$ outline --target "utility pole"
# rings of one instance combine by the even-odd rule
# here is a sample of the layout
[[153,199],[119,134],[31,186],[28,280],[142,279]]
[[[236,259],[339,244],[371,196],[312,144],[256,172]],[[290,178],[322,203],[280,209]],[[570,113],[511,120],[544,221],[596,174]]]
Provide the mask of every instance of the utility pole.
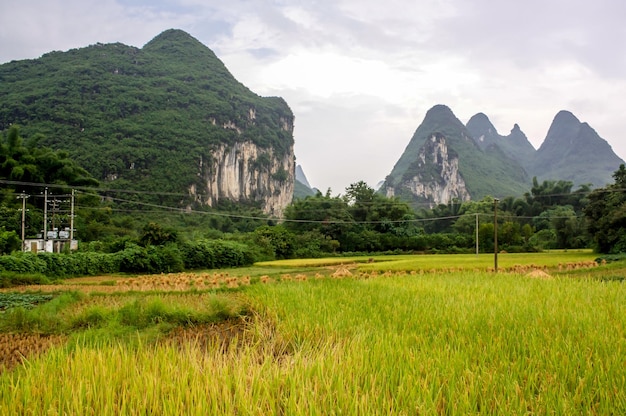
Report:
[[494,198],[494,270],[496,274],[498,271],[498,232],[497,211],[497,207],[499,200],[500,199]]
[[51,200],[52,226],[52,230],[54,233],[57,229],[56,224],[56,215],[59,210],[59,201],[56,196],[55,198]]
[[76,190],[72,189],[71,198],[70,220],[70,248],[74,237],[74,218],[75,198],[75,191]]
[[44,213],[43,230],[44,250],[45,252],[45,248],[47,239],[47,215],[48,195],[48,188],[46,187],[44,191]]
[[17,198],[22,200],[22,209],[21,226],[21,230],[22,250],[24,253],[25,249],[25,224],[26,200],[29,196],[25,194],[22,192]]

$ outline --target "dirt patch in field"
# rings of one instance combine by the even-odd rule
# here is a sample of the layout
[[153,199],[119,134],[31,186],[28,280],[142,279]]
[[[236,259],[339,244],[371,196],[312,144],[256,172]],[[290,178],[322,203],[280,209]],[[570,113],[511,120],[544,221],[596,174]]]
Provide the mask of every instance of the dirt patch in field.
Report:
[[236,319],[230,319],[222,322],[202,325],[197,325],[190,327],[178,327],[169,332],[162,342],[168,344],[182,347],[188,345],[190,345],[201,350],[211,350],[218,349],[225,352],[233,343],[239,343],[244,342],[245,334],[248,323],[246,319],[242,318]]
[[262,319],[257,316],[229,320],[219,323],[189,327],[179,327],[174,329],[165,337],[160,342],[182,349],[190,348],[203,354],[217,352],[225,354],[242,352],[244,348],[251,347],[260,363],[269,358],[280,365],[287,366],[291,365],[294,352],[297,347],[290,338],[284,338],[277,330],[271,321]]
[[0,372],[7,371],[12,369],[21,364],[26,360],[30,360],[44,353],[53,346],[65,344],[67,337],[63,335],[22,334],[4,333],[0,335]]

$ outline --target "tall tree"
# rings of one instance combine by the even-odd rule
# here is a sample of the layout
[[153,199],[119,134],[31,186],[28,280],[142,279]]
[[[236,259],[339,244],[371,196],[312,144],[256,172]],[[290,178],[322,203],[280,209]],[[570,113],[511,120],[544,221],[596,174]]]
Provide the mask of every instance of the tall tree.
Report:
[[[0,202],[3,206],[0,210],[0,224],[4,224],[7,230],[18,230],[20,226],[20,221],[16,219],[22,203],[15,197],[17,192],[23,192],[28,195],[40,195],[43,191],[43,186],[62,185],[68,193],[71,186],[91,186],[95,187],[99,184],[89,173],[70,158],[68,153],[60,151],[56,152],[48,148],[38,146],[39,137],[35,136],[31,139],[25,141],[21,136],[19,127],[13,124],[4,134],[0,135],[0,179],[3,183],[0,192]],[[32,234],[41,230],[33,224],[41,224],[40,214],[44,204],[44,198],[29,198],[26,216],[26,232]],[[95,199],[91,196],[81,195],[76,198],[84,206],[95,206],[100,203],[99,199]]]
[[33,142],[24,145],[18,126],[12,125],[4,137],[0,137],[0,179],[23,182],[25,184],[20,186],[20,190],[32,192],[34,184],[57,184],[79,186],[98,186],[98,182],[89,173],[70,158],[68,153],[63,151],[54,151],[48,148],[36,146],[37,137]]
[[573,183],[569,181],[557,180],[559,181],[549,180],[545,180],[540,184],[535,176],[533,179],[533,185],[530,192],[525,194],[527,209],[526,215],[531,216],[536,216],[547,209],[558,206],[570,205],[579,214],[587,203],[586,195],[590,192],[590,185],[580,185],[576,191],[572,191]]
[[605,187],[593,191],[588,197],[589,203],[584,210],[585,215],[587,219],[587,229],[592,236],[596,245],[596,249],[601,253],[611,253],[626,252],[626,167],[623,163],[613,175],[614,183]]
[[345,200],[338,196],[331,196],[330,188],[324,196],[319,190],[316,195],[297,200],[287,207],[285,211],[285,227],[292,232],[301,232],[317,230],[334,240],[339,240],[343,233],[347,232],[352,226],[353,221],[348,211],[348,206]]

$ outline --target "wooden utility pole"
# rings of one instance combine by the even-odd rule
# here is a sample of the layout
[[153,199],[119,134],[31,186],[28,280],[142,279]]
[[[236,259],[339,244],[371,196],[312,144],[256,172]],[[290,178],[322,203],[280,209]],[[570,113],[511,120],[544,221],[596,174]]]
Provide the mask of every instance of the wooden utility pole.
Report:
[[71,246],[71,242],[73,241],[74,237],[74,218],[75,198],[75,191],[76,190],[72,189],[71,198],[70,220],[70,248]]
[[45,247],[47,239],[47,215],[48,195],[48,188],[46,187],[44,191],[44,211],[43,230],[44,250],[45,252]]
[[17,198],[22,200],[22,206],[21,227],[21,231],[22,249],[23,253],[25,250],[25,219],[26,205],[25,207],[26,200],[29,196],[25,194],[22,192]]

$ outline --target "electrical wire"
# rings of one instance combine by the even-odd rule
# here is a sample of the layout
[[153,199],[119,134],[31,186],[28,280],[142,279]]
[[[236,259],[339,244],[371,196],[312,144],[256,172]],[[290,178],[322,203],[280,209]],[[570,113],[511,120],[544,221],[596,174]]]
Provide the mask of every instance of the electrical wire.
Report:
[[[143,195],[189,197],[189,195],[181,193],[126,190],[111,188],[99,188],[53,184],[49,184],[6,180],[0,180],[0,183],[10,185],[19,185],[42,188],[59,189],[73,188],[79,193],[113,201],[160,209],[170,213],[181,214],[190,214],[209,215],[221,217],[265,221],[272,220],[282,222],[328,224],[381,224],[420,223],[456,219],[466,216],[473,217],[477,215],[493,217],[493,214],[485,213],[468,213],[457,215],[427,218],[418,218],[398,220],[364,221],[329,220],[312,220],[281,218],[277,218],[212,211],[203,211],[186,208],[175,207],[114,197],[109,195],[102,195],[102,193],[119,193]],[[538,195],[531,196],[535,198],[583,195],[595,192],[625,192],[625,188],[602,188],[594,190],[580,192]],[[121,209],[115,209],[107,207],[102,207],[105,209],[117,212],[138,213],[161,213],[164,211],[156,211]],[[385,202],[385,206],[403,206],[420,205],[423,203],[413,202],[406,203],[401,201]],[[572,216],[552,216],[545,219],[557,219],[582,218],[578,215]],[[504,216],[500,218],[518,219],[533,219],[539,217],[517,216]],[[439,204],[446,206],[461,206],[465,201],[454,201],[447,204]],[[328,203],[333,201],[310,200],[306,203]],[[365,206],[370,206],[379,202],[373,201],[358,204]],[[302,212],[323,212],[323,209],[310,209]],[[68,194],[62,195],[48,195],[55,197],[72,197]],[[43,197],[43,195],[31,195],[36,198]],[[80,207],[90,209],[101,209],[90,207]],[[337,196],[331,198],[341,198]]]

